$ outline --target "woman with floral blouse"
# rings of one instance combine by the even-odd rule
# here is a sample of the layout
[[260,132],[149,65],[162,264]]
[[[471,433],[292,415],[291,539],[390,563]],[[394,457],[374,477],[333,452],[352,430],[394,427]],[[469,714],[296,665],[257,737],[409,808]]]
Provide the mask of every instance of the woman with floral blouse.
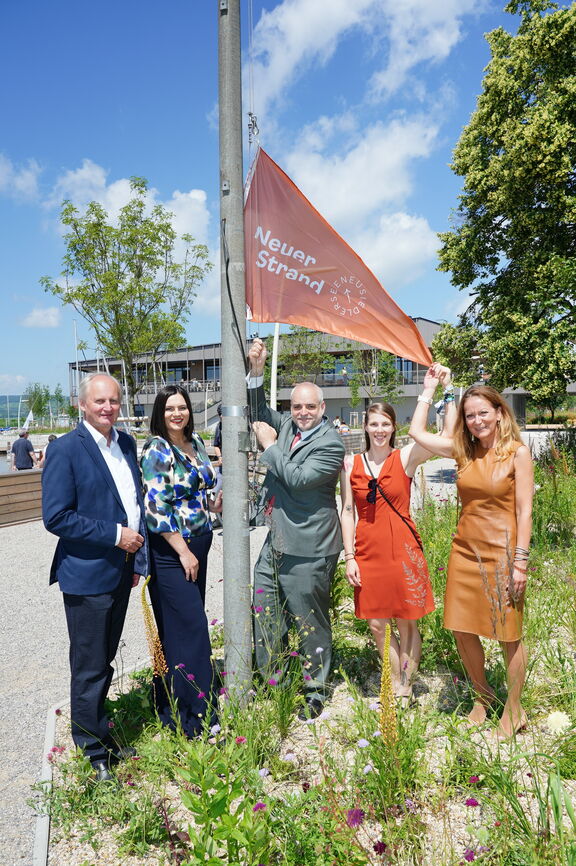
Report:
[[158,392],[153,408],[150,425],[151,438],[146,442],[141,459],[147,527],[149,532],[152,567],[150,595],[168,669],[164,685],[156,683],[155,691],[158,714],[163,723],[174,728],[179,720],[173,716],[176,705],[180,723],[187,736],[193,737],[201,731],[207,712],[211,714],[211,723],[215,720],[212,706],[213,674],[208,626],[204,608],[208,554],[212,541],[211,512],[221,512],[221,493],[213,503],[208,493],[216,484],[217,475],[211,464],[202,440],[194,431],[192,410],[188,393],[178,385],[167,385]]

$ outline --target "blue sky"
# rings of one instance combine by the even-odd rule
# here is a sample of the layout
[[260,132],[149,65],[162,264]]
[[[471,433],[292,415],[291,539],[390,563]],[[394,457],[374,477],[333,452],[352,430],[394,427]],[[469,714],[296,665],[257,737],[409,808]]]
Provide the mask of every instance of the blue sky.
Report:
[[[79,338],[94,346],[94,338],[80,317],[43,291],[38,281],[42,275],[59,276],[64,249],[58,219],[61,201],[67,197],[81,207],[94,198],[115,214],[129,196],[128,178],[135,174],[149,179],[151,201],[160,202],[175,213],[175,228],[209,245],[215,268],[196,298],[187,332],[191,345],[219,340],[217,61],[217,0],[101,0],[96,4],[29,0],[0,5],[0,118],[0,394],[21,393],[30,381],[68,389],[67,363],[74,355],[73,319],[77,317]],[[516,21],[490,0],[253,0],[253,104],[246,74],[244,114],[253,106],[258,118],[260,142],[364,260],[407,314],[452,321],[466,301],[450,284],[448,275],[436,273],[437,232],[446,229],[460,186],[448,166],[454,146],[475,105],[489,53],[483,34],[501,25],[515,31]],[[245,74],[248,70],[248,2],[242,3]]]

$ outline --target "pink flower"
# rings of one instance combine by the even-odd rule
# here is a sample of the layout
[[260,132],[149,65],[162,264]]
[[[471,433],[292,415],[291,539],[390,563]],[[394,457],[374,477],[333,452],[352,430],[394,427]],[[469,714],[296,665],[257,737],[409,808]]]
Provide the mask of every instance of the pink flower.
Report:
[[237,736],[235,739],[236,744],[240,745],[245,743],[247,742],[247,738],[243,736]]
[[108,727],[109,729],[113,729],[115,727],[115,723],[113,721],[109,721],[108,723]]
[[306,681],[310,681],[312,679],[310,675],[306,674],[304,676],[304,680]]
[[187,675],[187,679],[190,681],[194,681],[195,679],[195,675],[190,673],[190,674]]
[[275,678],[271,678],[268,680],[268,684],[271,686],[275,686],[279,683],[278,682]]
[[475,784],[479,782],[480,781],[480,777],[477,775],[473,775],[469,778],[468,783],[471,784]]
[[185,667],[186,666],[182,663],[180,663],[175,666],[175,669],[184,669]]
[[292,651],[288,654],[293,657],[298,657],[299,653],[296,651]]
[[62,714],[62,710],[58,708],[56,709],[55,710],[55,715],[59,716],[60,715]]
[[253,812],[256,812],[261,811],[266,809],[266,804],[262,802],[258,802],[254,805],[253,810]]
[[472,797],[470,797],[465,801],[465,805],[468,807],[477,807],[480,805],[476,798]]
[[258,605],[254,607],[254,611],[255,613],[259,613],[263,612],[264,609],[262,605]]
[[255,590],[255,594],[260,594],[265,592],[265,590],[261,588]]
[[201,690],[198,694],[198,698],[201,699],[205,698],[207,694],[202,691]]
[[472,862],[477,858],[473,849],[467,848],[464,853],[464,860],[468,862]]

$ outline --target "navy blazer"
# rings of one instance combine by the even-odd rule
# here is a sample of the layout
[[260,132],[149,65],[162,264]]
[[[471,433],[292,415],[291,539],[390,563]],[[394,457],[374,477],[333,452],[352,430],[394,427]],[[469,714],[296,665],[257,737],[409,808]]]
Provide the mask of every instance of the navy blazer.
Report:
[[[95,595],[110,592],[116,588],[122,575],[126,556],[125,551],[116,546],[117,524],[127,525],[127,517],[119,493],[102,454],[91,434],[81,422],[76,429],[52,442],[47,452],[42,478],[43,523],[48,531],[58,536],[59,540],[51,567],[50,583],[58,582],[63,592],[78,595]],[[119,430],[118,443],[131,469],[141,510],[140,533],[146,540],[135,556],[133,572],[148,575],[148,554],[141,481],[134,439]]]

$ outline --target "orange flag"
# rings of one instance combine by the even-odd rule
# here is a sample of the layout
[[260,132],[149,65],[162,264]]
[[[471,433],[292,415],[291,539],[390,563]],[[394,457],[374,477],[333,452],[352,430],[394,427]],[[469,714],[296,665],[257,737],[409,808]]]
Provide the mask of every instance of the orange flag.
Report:
[[291,323],[365,343],[428,366],[433,360],[415,324],[392,299],[360,258],[326,221],[264,150],[260,148],[254,161],[248,183],[244,210],[246,289],[249,318],[257,322]]

